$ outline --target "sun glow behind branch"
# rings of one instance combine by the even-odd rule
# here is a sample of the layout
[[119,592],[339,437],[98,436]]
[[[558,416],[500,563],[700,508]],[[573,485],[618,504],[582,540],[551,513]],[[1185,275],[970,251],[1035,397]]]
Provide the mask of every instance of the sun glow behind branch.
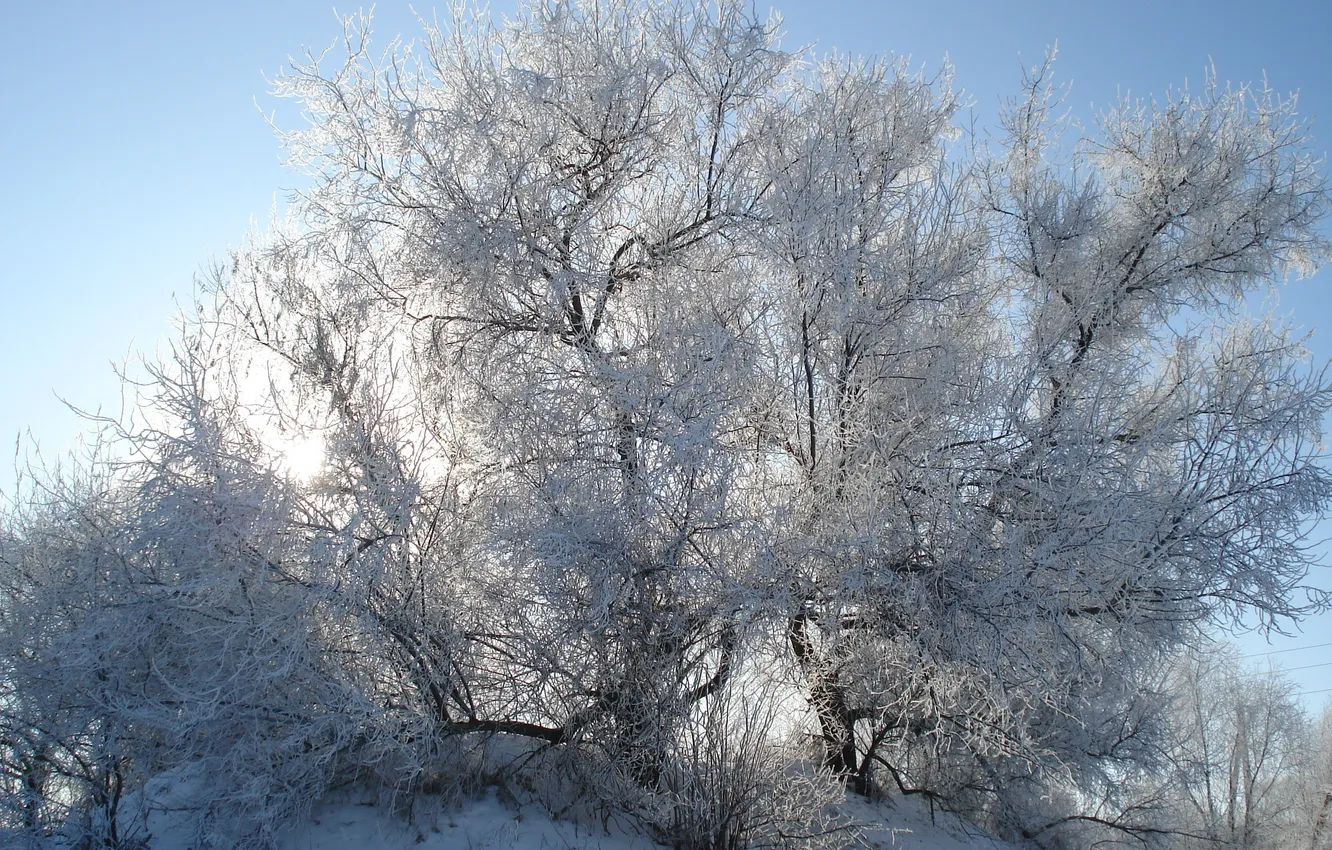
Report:
[[308,482],[325,469],[326,447],[323,435],[317,432],[294,435],[282,441],[275,447],[278,453],[280,468],[288,475],[301,482]]

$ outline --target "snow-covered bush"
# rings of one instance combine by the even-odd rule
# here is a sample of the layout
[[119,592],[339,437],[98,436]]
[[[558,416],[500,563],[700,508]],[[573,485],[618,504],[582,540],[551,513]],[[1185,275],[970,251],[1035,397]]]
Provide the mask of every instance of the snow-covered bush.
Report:
[[663,844],[682,850],[743,850],[757,848],[842,848],[854,841],[856,825],[837,817],[833,808],[845,791],[828,771],[813,768],[789,738],[779,739],[774,685],[753,672],[728,684],[701,707],[701,712],[687,724],[669,760],[659,790],[648,803],[647,817]]

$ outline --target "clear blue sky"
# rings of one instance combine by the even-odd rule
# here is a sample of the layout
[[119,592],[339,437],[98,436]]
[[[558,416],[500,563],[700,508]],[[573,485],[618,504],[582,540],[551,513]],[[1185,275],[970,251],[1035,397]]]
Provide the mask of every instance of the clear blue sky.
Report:
[[[0,55],[0,152],[6,167],[0,227],[0,489],[10,490],[15,437],[29,428],[48,456],[60,456],[82,427],[55,396],[89,410],[119,411],[120,389],[110,364],[153,352],[169,332],[176,299],[188,303],[196,272],[242,240],[251,221],[263,224],[274,204],[300,181],[280,166],[280,149],[258,110],[276,111],[279,126],[298,122],[294,104],[268,99],[266,80],[305,46],[324,47],[338,36],[339,25],[328,0],[231,0],[227,2],[12,2],[4,4],[7,43]],[[935,69],[948,56],[981,124],[992,124],[999,98],[1015,92],[1021,54],[1029,65],[1057,40],[1060,77],[1074,83],[1068,104],[1087,119],[1122,93],[1147,96],[1201,77],[1211,61],[1224,81],[1268,81],[1278,92],[1300,91],[1301,112],[1314,119],[1318,151],[1332,149],[1332,3],[1321,1],[1142,0],[915,3],[803,0],[782,5],[788,46],[811,44],[853,53],[893,52]],[[1320,363],[1332,357],[1331,270],[1284,290],[1278,309],[1315,333],[1312,348]],[[1304,634],[1267,646],[1254,638],[1243,642],[1250,653],[1332,643],[1331,614],[1309,624]],[[375,7],[377,34],[413,36],[419,28],[406,3],[394,0]],[[1275,655],[1288,669],[1332,661],[1332,646]],[[1292,671],[1305,691],[1332,688],[1332,666]],[[1332,567],[1313,578],[1332,587]],[[1308,697],[1316,705],[1332,693]]]

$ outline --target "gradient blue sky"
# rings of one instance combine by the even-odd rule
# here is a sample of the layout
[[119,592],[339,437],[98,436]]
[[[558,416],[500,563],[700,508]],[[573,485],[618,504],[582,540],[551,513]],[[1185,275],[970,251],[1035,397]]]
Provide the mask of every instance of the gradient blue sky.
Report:
[[[269,98],[266,81],[305,46],[320,48],[335,40],[341,28],[328,0],[197,2],[6,1],[2,7],[8,44],[0,54],[0,151],[7,166],[0,227],[0,490],[12,489],[15,438],[28,429],[49,458],[68,451],[83,426],[56,396],[86,409],[118,413],[122,393],[111,365],[153,353],[170,332],[176,301],[188,303],[197,271],[241,242],[251,222],[261,224],[299,178],[281,168],[281,151],[259,109],[289,128],[300,120],[294,104]],[[1020,54],[1031,65],[1055,41],[1059,45],[1058,76],[1074,83],[1067,104],[1087,120],[1123,92],[1145,97],[1202,77],[1210,61],[1224,81],[1267,81],[1279,92],[1299,91],[1301,111],[1313,120],[1317,151],[1332,149],[1332,3],[1322,0],[1263,2],[1224,0],[961,2],[945,4],[802,0],[783,4],[787,46],[811,44],[853,53],[902,53],[932,69],[949,57],[959,86],[971,93],[977,123],[992,126],[998,100],[1016,91]],[[1332,642],[1332,615],[1326,615],[1289,640],[1242,639],[1246,653],[1292,650],[1276,656],[1306,692],[1332,688],[1332,646],[1298,649]],[[1314,333],[1311,346],[1319,363],[1332,357],[1332,270],[1284,289],[1277,310]],[[374,28],[381,37],[420,30],[406,2],[377,5]],[[1332,567],[1312,577],[1321,586],[1332,587]],[[1319,706],[1331,693],[1319,693],[1305,700]],[[500,13],[513,8],[510,0],[492,5]],[[429,0],[420,0],[416,8],[429,16]]]

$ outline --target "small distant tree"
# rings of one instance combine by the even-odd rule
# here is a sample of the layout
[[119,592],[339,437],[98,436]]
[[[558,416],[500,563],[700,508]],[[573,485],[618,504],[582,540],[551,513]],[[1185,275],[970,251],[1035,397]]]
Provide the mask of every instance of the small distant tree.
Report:
[[[1159,102],[1117,104],[1089,131],[1059,119],[1049,62],[1030,73],[990,149],[958,134],[949,70],[929,76],[892,61],[788,53],[772,21],[731,0],[700,6],[608,0],[527,4],[503,26],[465,10],[412,46],[371,53],[366,21],[349,21],[342,52],[308,57],[275,82],[310,122],[285,136],[292,161],[314,178],[295,215],[211,278],[173,366],[158,371],[155,427],[128,435],[140,453],[124,469],[116,551],[134,611],[165,604],[189,640],[160,644],[179,665],[143,667],[163,731],[248,719],[272,763],[317,783],[331,750],[369,759],[408,786],[438,771],[445,741],[482,734],[514,735],[578,753],[656,800],[680,781],[679,759],[746,674],[790,681],[806,703],[818,763],[857,792],[924,792],[1012,834],[1049,840],[1067,822],[1132,825],[1109,810],[1125,767],[1158,754],[1163,713],[1152,685],[1164,661],[1215,623],[1251,612],[1267,625],[1326,607],[1306,580],[1305,529],[1332,497],[1319,430],[1332,390],[1280,322],[1245,318],[1246,298],[1323,259],[1327,185],[1291,102],[1267,91],[1207,84]],[[286,447],[314,437],[325,447],[323,470],[305,479],[283,469]],[[219,679],[177,679],[208,657]],[[317,720],[329,734],[307,741],[297,730]],[[278,695],[276,671],[300,684]]]
[[1289,846],[1310,850],[1324,850],[1332,846],[1332,706],[1325,705],[1317,720],[1310,724],[1300,771],[1295,783],[1295,797],[1289,833]]
[[1302,781],[1313,764],[1309,748],[1311,731],[1292,682],[1278,671],[1245,670],[1233,659],[1233,651],[1223,648],[1211,655],[1191,654],[1176,669],[1174,684],[1174,724],[1178,741],[1170,756],[1183,804],[1178,811],[1186,832],[1201,846],[1248,848],[1292,847]]

